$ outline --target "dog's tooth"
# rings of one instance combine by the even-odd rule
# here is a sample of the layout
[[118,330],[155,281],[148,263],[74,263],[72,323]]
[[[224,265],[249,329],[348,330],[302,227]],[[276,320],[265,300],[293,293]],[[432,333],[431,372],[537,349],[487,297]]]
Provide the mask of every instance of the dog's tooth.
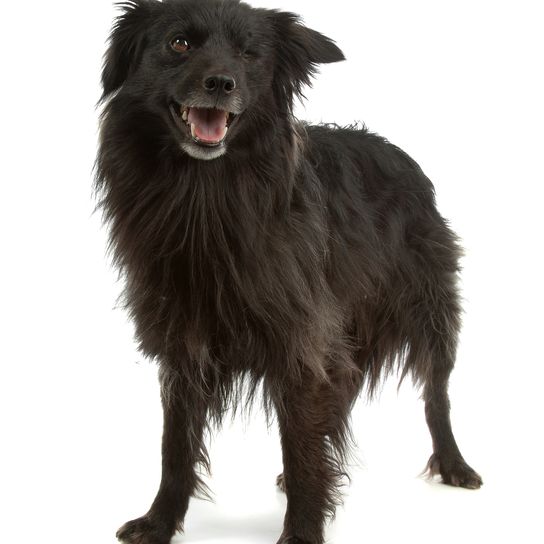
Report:
[[196,126],[193,122],[190,126],[191,128],[191,133],[193,138],[196,138]]
[[188,113],[187,109],[184,109],[182,113],[182,117],[183,121],[187,122],[188,118]]

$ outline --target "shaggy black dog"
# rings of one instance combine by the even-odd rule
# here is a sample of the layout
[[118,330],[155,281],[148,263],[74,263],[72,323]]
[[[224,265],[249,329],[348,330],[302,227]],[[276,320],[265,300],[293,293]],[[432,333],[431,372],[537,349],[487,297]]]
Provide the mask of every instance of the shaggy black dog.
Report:
[[436,209],[432,184],[410,157],[386,140],[363,129],[305,125],[293,117],[293,103],[320,64],[341,61],[344,55],[330,39],[302,25],[292,13],[252,8],[235,0],[140,0],[125,2],[113,29],[103,71],[104,105],[97,168],[97,188],[108,225],[115,262],[126,277],[126,300],[142,352],[159,363],[164,413],[163,468],[161,486],[148,514],[121,527],[117,538],[130,544],[166,544],[182,524],[191,496],[204,488],[196,468],[209,462],[202,435],[210,424],[219,424],[227,408],[239,401],[243,388],[251,400],[261,384],[266,409],[277,414],[282,440],[284,471],[279,480],[287,493],[287,511],[280,543],[321,544],[326,516],[333,515],[347,451],[349,411],[363,388],[371,393],[383,377],[397,369],[421,386],[434,449],[427,468],[449,485],[478,488],[482,479],[466,464],[456,444],[450,424],[447,384],[454,363],[461,312],[456,282],[460,252],[457,239]]

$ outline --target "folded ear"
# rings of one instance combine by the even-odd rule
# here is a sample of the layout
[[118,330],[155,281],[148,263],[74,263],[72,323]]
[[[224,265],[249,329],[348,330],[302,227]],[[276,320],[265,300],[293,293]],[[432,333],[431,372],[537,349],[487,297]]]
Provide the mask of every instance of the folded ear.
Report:
[[334,41],[318,32],[304,26],[297,15],[292,13],[275,11],[273,17],[278,43],[277,52],[278,56],[277,60],[276,75],[286,91],[290,94],[291,102],[294,94],[302,97],[302,89],[304,85],[311,85],[311,79],[317,71],[319,64],[337,62],[345,60],[345,56]]
[[105,55],[102,74],[103,99],[121,87],[124,82],[135,69],[141,59],[142,52],[145,45],[145,31],[150,18],[151,2],[147,0],[129,0],[118,4],[123,13],[115,21],[109,39],[109,47]]

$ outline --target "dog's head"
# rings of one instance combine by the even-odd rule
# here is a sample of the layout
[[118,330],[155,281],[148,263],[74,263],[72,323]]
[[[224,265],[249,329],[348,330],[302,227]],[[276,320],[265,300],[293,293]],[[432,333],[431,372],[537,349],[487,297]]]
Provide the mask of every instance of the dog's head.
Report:
[[130,0],[120,5],[123,11],[114,24],[102,74],[103,100],[115,93],[126,96],[162,119],[169,136],[174,138],[184,152],[193,158],[211,160],[221,156],[252,123],[264,127],[278,116],[287,116],[292,112],[293,99],[310,80],[318,64],[344,60],[342,52],[330,39],[302,25],[295,14],[271,10],[255,9],[236,0]]

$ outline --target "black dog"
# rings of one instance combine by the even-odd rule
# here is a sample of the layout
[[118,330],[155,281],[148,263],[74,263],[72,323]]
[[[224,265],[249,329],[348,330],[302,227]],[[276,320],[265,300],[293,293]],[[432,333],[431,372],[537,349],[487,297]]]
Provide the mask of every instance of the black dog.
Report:
[[301,25],[295,14],[249,7],[235,0],[142,0],[126,2],[114,26],[103,72],[104,107],[97,167],[97,188],[108,224],[115,261],[126,277],[126,304],[135,323],[141,351],[159,363],[164,412],[163,467],[161,486],[148,514],[121,527],[117,538],[131,544],[166,544],[182,524],[191,495],[204,489],[195,468],[209,463],[202,436],[210,423],[219,424],[226,409],[240,399],[241,383],[250,384],[250,400],[261,384],[266,408],[277,413],[282,439],[284,470],[281,480],[289,502],[280,543],[322,544],[325,519],[334,512],[348,444],[350,409],[363,387],[371,393],[382,378],[397,369],[421,386],[434,449],[427,468],[449,485],[478,488],[482,480],[465,462],[455,442],[450,423],[447,382],[454,363],[461,313],[456,282],[460,251],[456,237],[436,209],[432,184],[416,163],[400,149],[365,129],[308,126],[293,119],[293,102],[321,63],[343,61],[343,54],[330,39]]

